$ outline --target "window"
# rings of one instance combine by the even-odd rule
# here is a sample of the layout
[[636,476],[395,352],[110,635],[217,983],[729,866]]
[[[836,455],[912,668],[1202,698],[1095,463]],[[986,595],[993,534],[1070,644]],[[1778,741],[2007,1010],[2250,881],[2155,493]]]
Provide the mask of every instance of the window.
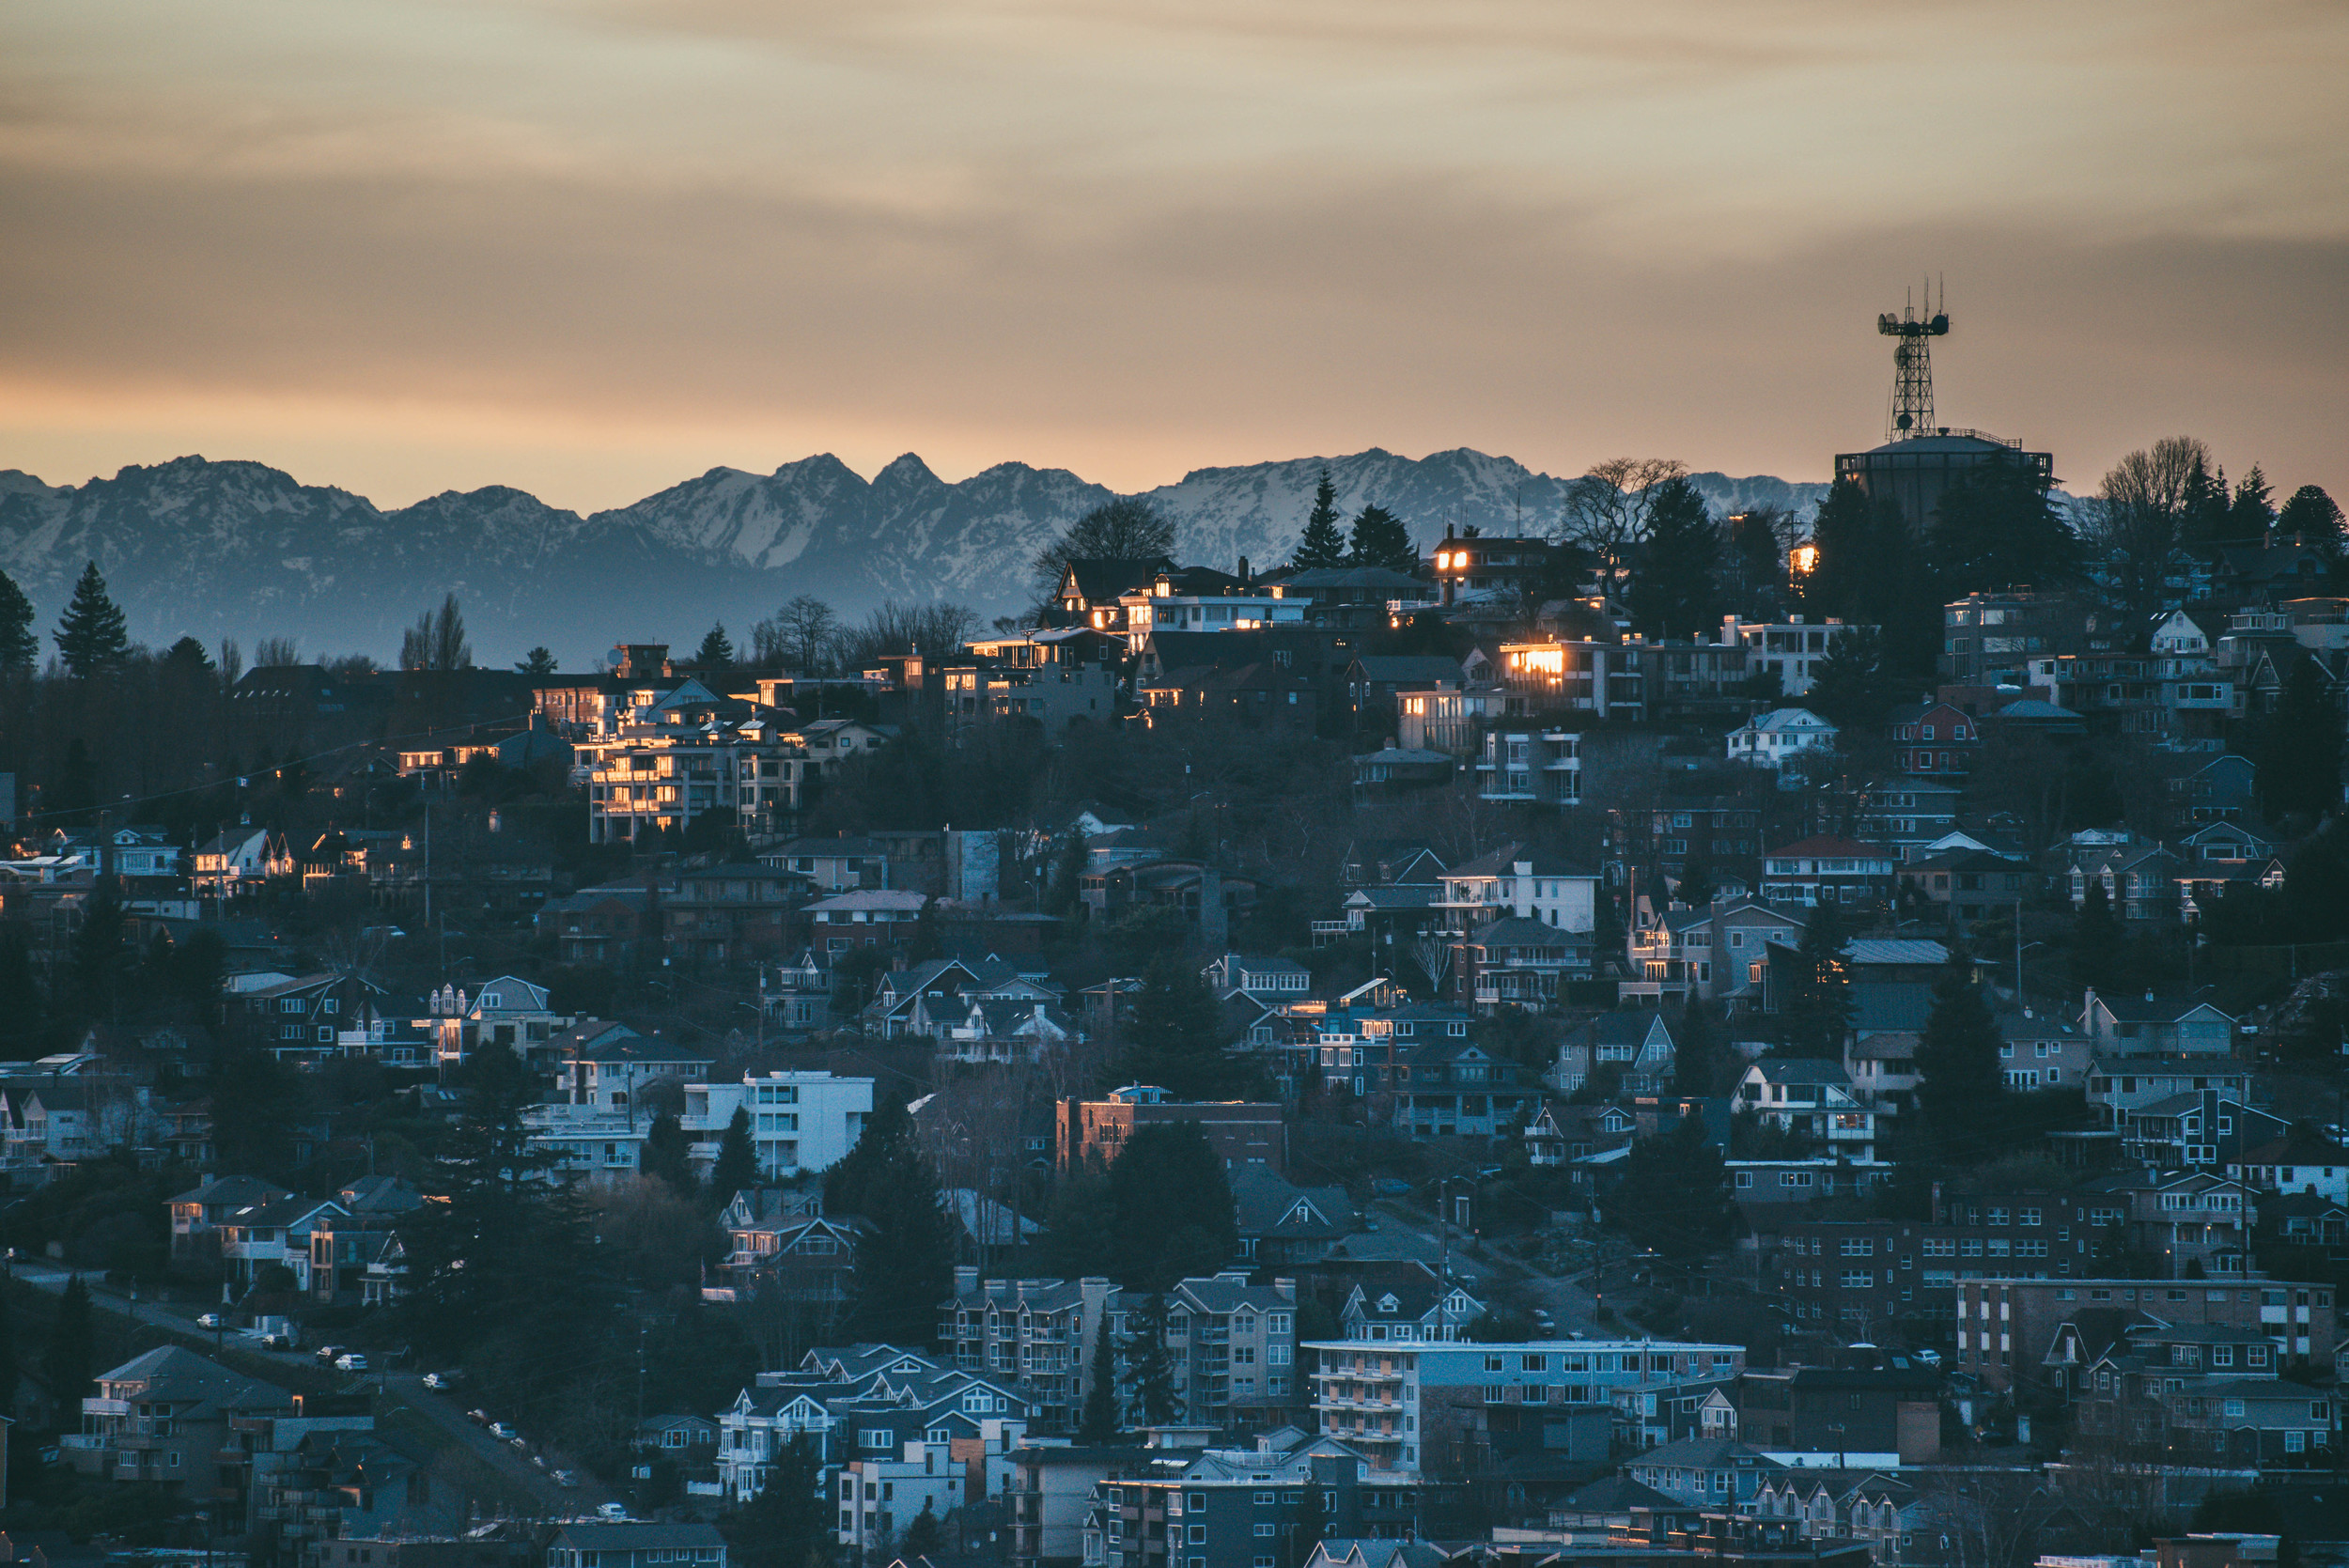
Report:
[[2305,1452],[2307,1433],[2297,1430],[2291,1430],[2284,1434],[2284,1451],[2288,1453],[2296,1453]]

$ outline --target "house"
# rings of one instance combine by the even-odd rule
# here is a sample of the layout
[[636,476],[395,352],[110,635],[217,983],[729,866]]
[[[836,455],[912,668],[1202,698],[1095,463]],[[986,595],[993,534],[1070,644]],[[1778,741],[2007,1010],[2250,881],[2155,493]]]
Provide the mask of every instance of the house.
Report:
[[1232,668],[1198,667],[1175,670],[1136,682],[1135,693],[1145,727],[1157,728],[1174,723],[1227,723],[1252,729],[1311,733],[1317,723],[1320,693],[1313,679],[1278,663],[1259,662]]
[[632,965],[657,929],[657,901],[651,886],[621,883],[585,889],[543,904],[532,918],[539,934],[554,936],[561,962],[572,965],[596,965],[625,969]]
[[1312,982],[1311,970],[1289,960],[1225,954],[1209,964],[1202,974],[1220,996],[1238,992],[1256,1000],[1271,1002],[1299,999],[1310,992]]
[[1637,1126],[1635,1118],[1616,1104],[1591,1106],[1544,1106],[1527,1125],[1524,1133],[1530,1165],[1549,1168],[1562,1167],[1609,1150],[1621,1148],[1633,1138]]
[[1836,725],[1808,709],[1791,707],[1770,710],[1728,732],[1724,742],[1728,761],[1778,770],[1800,754],[1832,755],[1840,731]]
[[1984,920],[2015,921],[2026,899],[2035,892],[2039,878],[2029,865],[1985,850],[1964,849],[1926,855],[1902,863],[1897,869],[1904,910],[1939,919],[1966,929]]
[[1563,932],[1584,934],[1595,930],[1598,875],[1556,857],[1512,845],[1441,872],[1444,928],[1457,936],[1471,936],[1482,924],[1505,915],[1534,921]]
[[506,1046],[526,1062],[544,1063],[551,1058],[551,1042],[574,1020],[552,1008],[549,988],[508,973],[468,986],[447,982],[427,997],[427,1017],[417,1021],[432,1038],[434,1062],[445,1071],[461,1065],[476,1049],[489,1045]]
[[2178,856],[2157,845],[2133,844],[2079,845],[2076,843],[2061,855],[2057,885],[2066,891],[2075,910],[2085,902],[2087,888],[2092,882],[2102,885],[2115,918],[2130,921],[2166,921],[2175,917],[2177,909],[2176,879],[2187,868]]
[[832,838],[797,838],[760,852],[761,863],[803,875],[817,893],[830,893],[891,887],[891,862],[888,845],[869,838],[850,838],[844,835]]
[[221,1256],[231,1280],[241,1288],[259,1286],[264,1271],[281,1266],[292,1275],[293,1289],[306,1293],[310,1289],[311,1231],[319,1220],[349,1217],[349,1212],[337,1200],[285,1197],[241,1208],[223,1218],[218,1225]]
[[1933,1464],[1940,1452],[1940,1374],[1917,1363],[1869,1369],[1797,1364],[1744,1371],[1737,1385],[1738,1433],[1747,1441],[1781,1451],[1897,1452],[1904,1465]]
[[806,876],[762,862],[732,862],[677,872],[676,891],[667,897],[661,908],[663,942],[669,958],[694,963],[761,962],[788,956],[796,932],[798,912],[809,884]]
[[1288,1267],[1317,1262],[1361,1227],[1358,1213],[1341,1186],[1307,1189],[1295,1187],[1265,1168],[1251,1166],[1234,1172],[1230,1180],[1236,1204],[1241,1256],[1252,1265],[1269,1267]]
[[726,1256],[714,1271],[718,1282],[703,1285],[703,1300],[742,1304],[757,1302],[764,1311],[787,1311],[813,1334],[829,1335],[851,1300],[858,1249],[874,1228],[858,1217],[828,1218],[821,1213],[820,1194],[764,1186],[738,1190],[719,1219],[729,1243]]
[[2349,1203],[2349,1150],[2304,1127],[2295,1126],[2282,1137],[2243,1149],[2226,1163],[2227,1175],[2270,1193],[2316,1196],[2335,1204]]
[[1564,930],[1534,919],[1505,916],[1479,925],[1455,947],[1454,978],[1456,999],[1487,1016],[1505,1006],[1537,1012],[1556,1006],[1564,996],[1567,984],[1593,977],[1596,945],[1591,933]]
[[1842,1063],[1816,1059],[1765,1059],[1750,1065],[1739,1081],[1735,1096],[1737,1112],[1756,1115],[1783,1130],[1809,1135],[1834,1156],[1865,1162],[1875,1159],[1875,1110],[1862,1102]]
[[1593,1073],[1611,1067],[1620,1075],[1618,1093],[1648,1095],[1663,1092],[1672,1075],[1676,1057],[1674,1042],[1661,1012],[1641,1008],[1609,1012],[1569,1028],[1560,1046],[1549,1081],[1563,1093],[1571,1094],[1583,1087]]
[[272,877],[292,875],[292,857],[282,841],[263,829],[245,826],[222,831],[194,851],[190,884],[191,892],[198,897],[232,898],[257,891]]
[[546,1547],[545,1568],[725,1568],[728,1554],[723,1537],[713,1524],[570,1521],[557,1526]]
[[1664,1445],[1631,1457],[1625,1471],[1633,1482],[1666,1495],[1679,1503],[1735,1511],[1752,1501],[1765,1480],[1774,1477],[1785,1467],[1757,1449],[1736,1439],[1708,1439],[1699,1437]]
[[1518,1066],[1470,1041],[1444,1039],[1423,1045],[1408,1054],[1406,1084],[1395,1099],[1394,1126],[1416,1138],[1455,1137],[1494,1137],[1521,1126],[1540,1103],[1536,1086],[1521,1081]]
[[96,1392],[81,1400],[81,1429],[57,1438],[65,1461],[80,1475],[120,1483],[146,1483],[175,1497],[211,1498],[223,1484],[217,1453],[241,1446],[232,1433],[232,1421],[288,1407],[292,1397],[277,1388],[238,1374],[203,1357],[178,1346],[161,1346],[96,1375]]
[[863,947],[899,947],[913,939],[915,925],[930,902],[928,894],[911,891],[870,890],[840,893],[814,901],[804,910],[816,949],[830,958]]
[[1357,1264],[1337,1308],[1337,1315],[1347,1342],[1445,1343],[1460,1339],[1467,1327],[1485,1313],[1486,1306],[1456,1281],[1446,1281],[1424,1264],[1409,1261],[1381,1262]]
[[1766,988],[1768,949],[1774,944],[1791,947],[1798,943],[1807,920],[1792,906],[1774,907],[1750,898],[1722,900],[1702,908],[1669,907],[1659,915],[1643,895],[1636,901],[1626,933],[1628,976],[1618,987],[1622,1001],[1640,1006],[1660,1005],[1667,1000],[1704,999],[1736,1002],[1760,999]]
[[1937,701],[1909,706],[1895,712],[1887,722],[1887,734],[1893,746],[1892,766],[1905,775],[1957,777],[1970,771],[1981,745],[1981,732],[1974,717],[1951,703]]
[[2084,992],[2079,1028],[2097,1056],[2111,1058],[2135,1055],[2226,1057],[2232,1054],[2235,1020],[2213,1004],[2176,998],[2159,998],[2149,990],[2140,999],[2099,993],[2092,986]]
[[1892,846],[1904,860],[1915,861],[1931,852],[1930,847],[1956,831],[1956,815],[1962,793],[1956,786],[1932,779],[1900,776],[1871,784],[1863,795],[1861,812],[1856,823],[1857,832],[1865,840]]
[[1813,907],[1824,901],[1849,906],[1890,901],[1895,890],[1897,860],[1887,847],[1828,835],[1818,835],[1767,850],[1764,858],[1763,898],[1771,905]]
[[171,1231],[170,1254],[175,1260],[198,1256],[207,1248],[216,1247],[218,1227],[229,1215],[292,1196],[289,1192],[257,1178],[240,1174],[214,1178],[169,1199]]
[[782,1070],[745,1075],[739,1082],[687,1083],[681,1125],[689,1140],[689,1156],[697,1175],[707,1178],[714,1169],[724,1135],[738,1112],[748,1119],[756,1166],[763,1179],[779,1182],[827,1170],[848,1155],[857,1142],[872,1111],[875,1079],[816,1070]]

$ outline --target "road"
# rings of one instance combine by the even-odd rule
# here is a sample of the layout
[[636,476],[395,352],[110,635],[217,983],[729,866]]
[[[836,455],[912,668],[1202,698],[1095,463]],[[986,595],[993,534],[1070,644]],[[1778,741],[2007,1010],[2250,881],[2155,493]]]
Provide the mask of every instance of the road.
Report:
[[[1540,1272],[1490,1248],[1477,1257],[1467,1252],[1470,1238],[1455,1232],[1448,1255],[1453,1277],[1465,1282],[1472,1295],[1491,1305],[1498,1295],[1522,1300],[1525,1308],[1549,1311],[1558,1333],[1596,1331],[1596,1303],[1591,1292],[1574,1281]],[[1410,1260],[1439,1270],[1445,1260],[1445,1245],[1437,1219],[1395,1200],[1381,1200],[1371,1206],[1379,1229],[1346,1238],[1346,1253],[1355,1258]],[[1626,1283],[1627,1269],[1613,1270],[1617,1283]]]
[[[544,1460],[543,1469],[509,1442],[500,1440],[469,1417],[463,1394],[439,1392],[424,1388],[421,1374],[386,1372],[353,1375],[377,1387],[380,1411],[408,1409],[554,1518],[590,1514],[600,1505],[620,1500],[582,1467],[552,1450],[533,1446],[529,1452]],[[194,1313],[175,1305],[137,1299],[86,1272],[82,1277],[94,1309],[134,1321],[134,1340],[140,1327],[166,1330],[194,1346],[208,1341],[217,1349],[226,1346],[253,1358],[313,1373],[322,1370],[313,1354],[302,1351],[272,1351],[248,1335],[207,1329],[195,1322]],[[62,1293],[74,1272],[40,1260],[18,1261],[9,1271],[14,1280],[54,1295]],[[579,1484],[566,1489],[552,1478],[556,1469],[569,1469]]]

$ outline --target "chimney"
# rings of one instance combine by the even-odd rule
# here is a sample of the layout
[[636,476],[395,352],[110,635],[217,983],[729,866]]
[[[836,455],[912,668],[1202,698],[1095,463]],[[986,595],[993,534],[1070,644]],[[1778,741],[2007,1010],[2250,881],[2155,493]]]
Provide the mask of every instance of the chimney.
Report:
[[977,1289],[979,1279],[979,1269],[974,1265],[956,1265],[954,1271],[954,1282],[956,1294],[959,1296],[971,1293]]
[[1243,555],[1238,558],[1237,574],[1243,587],[1248,586],[1252,580],[1250,564],[1247,556]]

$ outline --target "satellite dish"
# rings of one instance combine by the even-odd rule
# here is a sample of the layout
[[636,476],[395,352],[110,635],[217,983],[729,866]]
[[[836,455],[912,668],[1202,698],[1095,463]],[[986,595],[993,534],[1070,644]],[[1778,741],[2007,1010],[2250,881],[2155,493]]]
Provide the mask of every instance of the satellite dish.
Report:
[[1913,422],[1910,414],[1905,412],[1898,415],[1895,421],[1896,427],[1903,430],[1910,428]]

